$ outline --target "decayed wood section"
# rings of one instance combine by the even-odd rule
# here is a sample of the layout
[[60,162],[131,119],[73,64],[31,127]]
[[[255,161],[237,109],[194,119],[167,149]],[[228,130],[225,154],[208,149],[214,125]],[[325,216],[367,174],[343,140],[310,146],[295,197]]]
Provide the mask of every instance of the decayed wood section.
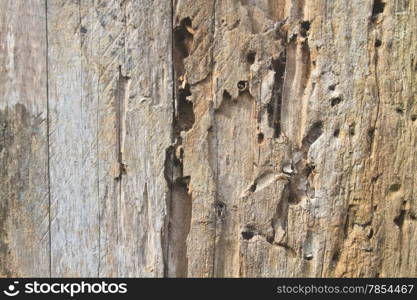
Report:
[[0,0],[0,276],[89,277],[380,277],[417,276],[417,107],[416,100],[417,42],[416,0],[321,0],[315,1],[293,0],[145,0]]

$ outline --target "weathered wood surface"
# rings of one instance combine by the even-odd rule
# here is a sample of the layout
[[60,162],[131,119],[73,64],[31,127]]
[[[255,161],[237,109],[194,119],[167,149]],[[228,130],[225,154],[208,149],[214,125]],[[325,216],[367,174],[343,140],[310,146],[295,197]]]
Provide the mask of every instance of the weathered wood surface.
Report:
[[0,116],[0,252],[0,276],[49,276],[49,199],[47,121],[47,51],[45,5],[42,1],[27,1],[1,0],[0,5]]
[[417,5],[415,0],[317,1],[289,0],[174,0],[170,1],[116,0],[103,1],[75,0],[0,0],[0,276],[207,277],[272,277],[291,276],[326,277],[417,276],[417,177],[416,137]]
[[[172,112],[172,76],[170,39],[171,31],[168,17],[171,13],[169,3],[144,3],[140,1],[103,1],[96,3],[89,1],[48,1],[48,33],[50,134],[51,218],[51,261],[52,276],[142,276],[151,277],[164,275],[165,221],[169,191],[164,175],[165,151],[171,145]],[[151,4],[158,8],[148,21]],[[160,34],[157,38],[152,36],[158,30]]]

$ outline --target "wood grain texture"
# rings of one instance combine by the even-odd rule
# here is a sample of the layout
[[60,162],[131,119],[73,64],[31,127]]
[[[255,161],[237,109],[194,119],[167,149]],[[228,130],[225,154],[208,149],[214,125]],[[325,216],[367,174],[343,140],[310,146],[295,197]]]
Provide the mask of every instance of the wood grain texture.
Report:
[[171,144],[173,107],[172,103],[171,30],[170,22],[166,17],[171,15],[171,6],[169,1],[125,1],[123,5],[125,39],[123,45],[124,58],[121,67],[121,92],[119,100],[120,110],[120,162],[124,170],[120,173],[119,224],[119,276],[136,277],[163,277],[165,272],[165,261],[167,230],[167,218],[170,193],[164,171],[166,150]]
[[0,162],[0,276],[113,277],[396,277],[417,275],[416,133],[417,5],[415,0],[367,1],[239,0],[156,0],[40,0],[20,1],[0,0]]
[[[167,206],[170,194],[164,174],[165,150],[171,144],[172,102],[171,50],[169,46],[171,33],[170,24],[165,16],[170,16],[170,5],[135,1],[105,1],[94,3],[90,1],[48,1],[48,17],[51,135],[50,140],[51,164],[52,266],[54,276],[109,276],[151,277],[164,275],[164,255]],[[164,9],[155,12],[151,22],[142,22],[155,4]],[[158,30],[166,36],[152,43],[150,34]],[[61,20],[68,20],[64,27]],[[156,58],[152,53],[160,53]]]
[[46,32],[45,3],[41,1],[18,1],[6,0],[0,2],[0,130],[0,273],[0,277],[25,276],[33,276],[40,277],[49,276],[49,217],[47,115],[47,95]]
[[[181,65],[175,65],[183,87],[188,83],[196,118],[194,126],[183,134],[184,169],[189,177],[193,203],[190,233],[188,237],[188,276],[314,276],[403,276],[416,273],[413,246],[404,249],[401,245],[411,245],[415,237],[413,229],[415,225],[413,193],[415,182],[412,175],[414,138],[415,82],[415,32],[405,27],[415,22],[415,1],[395,1],[383,3],[376,1],[359,2],[319,1],[250,1],[216,2],[198,1],[192,5],[186,1],[177,1],[173,20],[192,20],[193,43]],[[211,59],[209,64],[201,49],[209,49]]]

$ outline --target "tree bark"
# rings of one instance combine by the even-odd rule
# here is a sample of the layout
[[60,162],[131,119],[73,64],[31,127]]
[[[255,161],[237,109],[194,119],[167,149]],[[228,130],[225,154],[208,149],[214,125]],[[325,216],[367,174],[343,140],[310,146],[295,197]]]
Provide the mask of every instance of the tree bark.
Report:
[[416,0],[316,1],[292,0],[119,0],[101,1],[79,0],[0,0],[0,276],[49,277],[392,277],[417,276],[417,136],[416,73],[417,69]]

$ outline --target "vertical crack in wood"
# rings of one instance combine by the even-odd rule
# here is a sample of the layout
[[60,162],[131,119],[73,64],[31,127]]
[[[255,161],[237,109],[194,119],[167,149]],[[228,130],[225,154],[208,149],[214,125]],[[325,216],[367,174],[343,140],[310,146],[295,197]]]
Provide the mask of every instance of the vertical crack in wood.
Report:
[[[219,179],[219,159],[218,154],[219,156],[218,148],[219,150],[218,131],[216,119],[215,110],[213,110],[213,121],[215,125],[214,127],[215,153],[214,157],[217,161],[213,164],[216,166],[215,175],[215,197],[214,202],[213,209],[216,210],[216,203],[218,203],[218,197],[219,199],[218,191],[218,187],[217,187]],[[210,49],[211,60],[213,64],[212,68],[214,69],[215,60],[214,53],[214,48],[216,37],[216,31],[217,18],[216,14],[217,0],[214,0],[213,6],[213,10],[212,14],[213,16],[212,29],[212,41],[213,45]],[[215,225],[214,228],[213,244],[212,255],[212,272],[211,277],[216,277],[216,253],[217,227],[217,215],[215,211],[214,216]],[[217,102],[215,98],[214,100],[215,104]]]
[[276,60],[272,60],[272,67],[275,73],[274,78],[274,83],[273,87],[271,100],[268,105],[269,119],[269,126],[274,129],[273,137],[276,138],[280,136],[282,128],[281,121],[281,112],[283,97],[282,91],[284,86],[287,60],[286,51],[287,53],[286,45],[284,45],[284,50]]
[[[131,77],[124,73],[126,64],[126,44],[127,28],[126,1],[122,1],[120,4],[120,10],[122,10],[122,20],[121,20],[123,28],[122,30],[123,38],[122,44],[120,46],[123,53],[123,58],[121,64],[118,68],[118,78],[116,88],[116,133],[116,153],[118,168],[118,173],[115,181],[117,193],[117,206],[120,213],[120,210],[124,201],[124,191],[123,189],[124,177],[127,173],[128,166],[125,163],[123,154],[126,136],[126,118],[130,89]],[[120,252],[121,248],[119,246],[117,251],[118,263],[118,273],[121,269],[120,265],[121,261],[120,257],[124,254]],[[119,240],[119,235],[120,217],[118,213],[117,231],[118,238]]]
[[171,18],[172,46],[171,50],[172,64],[173,95],[172,102],[173,111],[172,118],[172,125],[171,146],[166,149],[166,153],[164,169],[165,177],[169,190],[169,195],[167,201],[167,216],[165,220],[165,229],[166,233],[163,241],[166,243],[164,249],[164,277],[186,277],[188,268],[187,247],[186,240],[190,229],[191,215],[191,197],[189,194],[189,187],[190,177],[184,177],[183,170],[183,153],[181,132],[187,132],[192,128],[195,121],[192,101],[188,99],[191,94],[189,85],[185,83],[185,72],[184,59],[190,54],[193,38],[193,34],[189,32],[192,26],[192,20],[189,18],[183,18],[178,26],[174,26],[174,17],[175,13],[173,4],[171,1]]

